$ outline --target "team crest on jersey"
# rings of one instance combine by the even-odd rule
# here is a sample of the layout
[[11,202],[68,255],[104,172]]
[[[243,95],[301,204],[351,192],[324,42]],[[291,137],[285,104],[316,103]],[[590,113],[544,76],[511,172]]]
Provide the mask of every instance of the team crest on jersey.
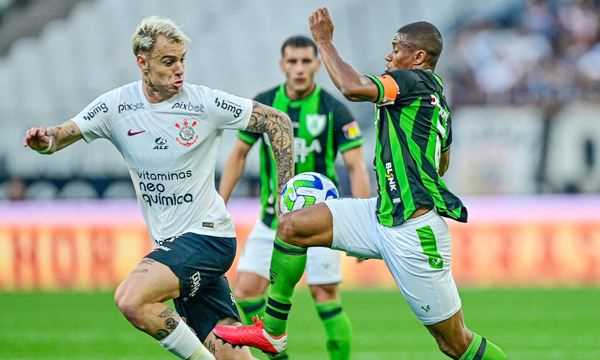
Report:
[[184,119],[182,123],[176,123],[175,127],[180,130],[176,141],[180,144],[184,146],[189,147],[196,143],[198,139],[198,136],[194,127],[196,127],[198,123],[196,120],[192,120]]
[[308,132],[314,137],[315,137],[322,133],[325,127],[327,118],[326,115],[318,114],[312,114],[306,116],[306,120],[307,128]]

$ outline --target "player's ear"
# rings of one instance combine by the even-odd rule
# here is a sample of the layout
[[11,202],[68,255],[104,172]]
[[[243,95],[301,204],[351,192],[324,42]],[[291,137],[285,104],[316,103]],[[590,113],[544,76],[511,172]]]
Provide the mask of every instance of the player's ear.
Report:
[[413,62],[415,66],[419,66],[423,65],[427,62],[427,58],[428,56],[426,51],[424,50],[416,50],[414,54],[413,55],[414,60]]
[[136,62],[139,68],[142,72],[142,73],[146,73],[148,71],[148,67],[149,65],[145,54],[141,53],[140,53],[136,55]]
[[279,65],[282,72],[285,73],[285,66],[284,68],[285,62],[283,56],[282,56],[279,61]]

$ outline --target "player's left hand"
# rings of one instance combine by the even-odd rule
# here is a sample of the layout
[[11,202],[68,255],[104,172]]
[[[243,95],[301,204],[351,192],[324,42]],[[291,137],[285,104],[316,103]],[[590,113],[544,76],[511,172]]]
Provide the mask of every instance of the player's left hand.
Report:
[[331,42],[333,37],[334,26],[331,18],[326,7],[315,10],[309,18],[309,25],[314,41],[317,43]]

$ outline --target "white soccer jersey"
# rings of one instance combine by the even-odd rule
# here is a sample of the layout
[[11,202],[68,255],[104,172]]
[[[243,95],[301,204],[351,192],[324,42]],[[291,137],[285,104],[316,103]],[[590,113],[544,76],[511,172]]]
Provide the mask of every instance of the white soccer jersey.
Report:
[[86,143],[98,138],[105,138],[111,141],[123,156],[128,166],[141,208],[152,237],[156,241],[190,232],[214,236],[235,237],[234,227],[221,196],[217,193],[214,181],[215,163],[223,129],[243,129],[247,126],[252,109],[252,101],[202,86],[185,83],[180,93],[167,101],[155,104],[149,103],[143,93],[142,82],[138,81],[115,89],[100,96],[72,119],[79,127]]

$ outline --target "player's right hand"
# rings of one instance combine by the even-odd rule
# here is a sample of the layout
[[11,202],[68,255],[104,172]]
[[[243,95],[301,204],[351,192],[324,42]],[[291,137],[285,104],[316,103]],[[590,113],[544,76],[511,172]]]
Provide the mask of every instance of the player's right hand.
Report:
[[55,131],[51,128],[34,127],[29,129],[26,133],[23,141],[23,145],[30,148],[35,151],[40,152],[47,150],[50,146],[54,136]]

